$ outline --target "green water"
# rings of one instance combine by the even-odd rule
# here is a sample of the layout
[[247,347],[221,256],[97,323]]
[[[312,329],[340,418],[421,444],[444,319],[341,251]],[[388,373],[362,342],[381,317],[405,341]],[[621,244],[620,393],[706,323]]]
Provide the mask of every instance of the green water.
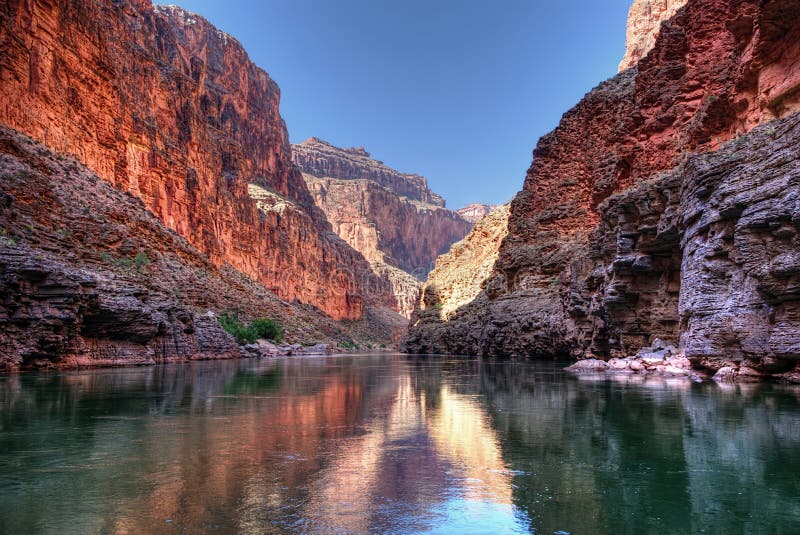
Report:
[[552,363],[490,363],[475,359],[379,355],[371,356],[204,362],[143,368],[0,376],[0,533],[492,533],[719,533],[800,534],[800,390],[774,385],[722,386],[678,380],[641,383],[632,379],[574,378]]

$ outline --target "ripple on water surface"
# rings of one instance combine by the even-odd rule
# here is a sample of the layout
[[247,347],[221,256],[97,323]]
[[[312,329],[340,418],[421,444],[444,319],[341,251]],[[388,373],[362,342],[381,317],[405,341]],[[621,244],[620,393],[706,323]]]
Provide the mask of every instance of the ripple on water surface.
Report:
[[573,377],[552,363],[506,363],[467,358],[386,355],[204,362],[143,368],[0,376],[0,533],[143,533],[147,532],[336,533],[727,533],[796,533],[800,522],[800,390],[776,385],[721,386],[709,383]]

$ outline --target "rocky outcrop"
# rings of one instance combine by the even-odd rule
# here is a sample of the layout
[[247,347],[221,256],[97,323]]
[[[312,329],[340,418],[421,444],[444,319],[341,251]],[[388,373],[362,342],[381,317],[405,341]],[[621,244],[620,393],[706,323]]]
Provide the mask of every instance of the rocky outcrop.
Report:
[[[420,281],[430,271],[437,256],[447,251],[451,244],[464,237],[473,225],[457,213],[445,208],[442,199],[428,190],[425,180],[415,175],[402,174],[371,158],[364,149],[340,149],[320,140],[313,138],[293,147],[294,158],[303,171],[307,184],[316,204],[325,214],[337,235],[371,261],[373,269],[392,289],[395,310],[409,318],[419,294]],[[331,173],[340,178],[332,178],[328,175],[316,173]],[[434,199],[434,204],[420,199]]]
[[[800,42],[785,37],[800,32],[800,13],[790,1],[692,0],[662,27],[653,50],[633,68],[600,85],[564,117],[558,128],[540,140],[522,192],[511,203],[508,231],[492,274],[483,284],[484,289],[473,302],[458,309],[445,324],[421,322],[411,330],[409,349],[504,356],[569,355],[580,358],[631,356],[657,337],[676,345],[694,364],[716,370],[726,359],[744,365],[760,351],[756,368],[783,373],[793,365],[796,306],[791,248],[792,167],[778,164],[789,148],[763,136],[764,129],[794,133],[792,113],[800,108]],[[778,117],[789,117],[746,135],[755,126]],[[735,144],[750,147],[750,156],[735,156]],[[700,154],[686,162],[681,159],[687,153]],[[760,273],[749,267],[752,259],[759,264]],[[776,191],[787,187],[788,200]],[[753,243],[764,249],[756,254]]]
[[480,204],[470,204],[455,211],[463,218],[474,224],[478,222],[482,218],[490,213],[498,207],[498,205]]
[[472,225],[453,211],[437,206],[410,200],[370,180],[344,180],[314,177],[306,174],[309,189],[317,204],[325,213],[337,234],[370,261],[380,261],[397,267],[420,278],[429,272],[436,258],[468,233]]
[[279,89],[266,73],[252,63],[238,41],[215,28],[204,19],[172,6],[152,6],[149,0],[122,0],[111,2],[96,0],[43,1],[11,0],[0,6],[0,88],[5,96],[0,103],[0,122],[26,133],[59,152],[73,154],[104,179],[142,200],[146,208],[209,258],[215,267],[230,266],[266,286],[281,298],[312,304],[337,320],[362,318],[372,299],[380,303],[390,298],[379,283],[371,283],[370,264],[333,234],[322,213],[316,208],[298,169],[292,164],[287,132],[279,113]]
[[507,232],[509,204],[500,206],[478,222],[468,236],[451,247],[450,251],[442,255],[437,259],[435,268],[429,275],[422,289],[420,302],[411,320],[412,327],[407,346],[419,352],[426,352],[436,349],[427,345],[426,340],[434,340],[441,336],[447,336],[448,323],[462,306],[470,304],[481,292],[483,283],[490,275],[498,256],[500,245]]
[[268,317],[277,319],[284,328],[288,342],[298,344],[370,342],[374,344],[389,343],[406,324],[394,322],[379,309],[371,310],[363,320],[339,323],[310,306],[283,301],[258,282],[227,266],[219,267],[145,208],[142,200],[116,189],[72,157],[57,153],[15,131],[0,126],[0,368],[42,366],[65,367],[142,364],[202,358],[226,358],[243,356],[238,345],[220,326],[216,316],[222,311],[237,311],[246,318]]
[[342,148],[336,147],[320,139],[312,137],[301,143],[293,146],[293,160],[305,173],[318,177],[345,179],[360,179],[373,181],[398,194],[413,200],[441,207],[445,207],[445,201],[429,189],[425,178],[419,175],[399,172],[385,165],[381,161],[372,159],[370,154],[363,147],[353,148]]
[[629,12],[626,34],[626,52],[619,66],[619,71],[623,71],[637,64],[653,47],[660,30],[661,24],[674,16],[680,8],[686,4],[688,0],[634,0]]

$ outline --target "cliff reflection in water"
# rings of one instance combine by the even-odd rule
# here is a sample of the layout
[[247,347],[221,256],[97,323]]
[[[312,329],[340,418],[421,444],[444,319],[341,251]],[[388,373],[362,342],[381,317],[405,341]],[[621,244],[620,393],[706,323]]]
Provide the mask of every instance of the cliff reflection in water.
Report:
[[177,531],[308,532],[529,531],[673,533],[705,530],[710,533],[789,532],[800,522],[800,408],[796,391],[768,385],[726,388],[680,381],[673,384],[574,379],[550,364],[487,363],[472,359],[376,356],[259,361],[209,362],[151,368],[0,377],[0,532],[103,532],[126,533]]

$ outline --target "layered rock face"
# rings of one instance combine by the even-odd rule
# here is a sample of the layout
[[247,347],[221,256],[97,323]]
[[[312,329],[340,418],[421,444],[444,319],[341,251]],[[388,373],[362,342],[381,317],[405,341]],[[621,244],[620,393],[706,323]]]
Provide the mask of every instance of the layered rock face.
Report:
[[[493,355],[571,355],[579,358],[633,354],[659,337],[678,344],[694,364],[715,371],[730,364],[763,373],[792,367],[798,305],[793,288],[792,232],[794,187],[787,190],[788,200],[777,190],[790,185],[793,169],[774,160],[785,158],[789,147],[763,137],[763,129],[743,137],[757,124],[788,116],[787,121],[764,127],[793,133],[791,114],[800,108],[800,41],[786,37],[800,33],[800,11],[793,1],[692,0],[663,26],[652,51],[637,66],[600,85],[564,117],[558,128],[540,140],[522,192],[512,201],[507,235],[492,274],[473,302],[456,310],[445,323],[420,321],[411,331],[409,349]],[[752,162],[741,152],[736,167],[730,166],[730,146],[717,150],[733,137],[751,149]],[[686,153],[709,153],[679,164]]]
[[384,316],[371,317],[341,325],[314,308],[282,301],[260,284],[228,266],[218,269],[210,260],[146,209],[142,201],[111,186],[72,157],[54,152],[11,129],[0,127],[0,367],[129,365],[200,358],[241,357],[238,344],[221,328],[215,316],[223,311],[239,311],[244,317],[276,317],[285,328],[288,341],[307,344],[362,339],[378,343],[392,339]]
[[673,17],[681,7],[686,4],[688,0],[634,0],[629,12],[626,34],[626,52],[619,66],[619,71],[623,71],[637,64],[654,46],[662,23]]
[[283,299],[313,304],[336,319],[354,319],[363,316],[371,287],[378,303],[390,298],[372,278],[368,263],[333,234],[322,213],[316,209],[299,171],[292,165],[286,130],[279,113],[279,89],[266,73],[254,65],[238,42],[203,19],[175,7],[153,7],[148,0],[71,0],[66,2],[11,0],[4,3],[0,35],[0,88],[5,96],[0,105],[0,122],[26,133],[57,151],[76,155],[102,178],[141,199],[157,217],[209,257],[215,266],[229,265],[265,285]]
[[[419,308],[412,319],[412,326],[421,322],[430,324],[429,329],[434,325],[443,330],[447,329],[446,323],[459,308],[472,302],[481,292],[481,285],[491,274],[498,255],[502,240],[506,236],[509,213],[509,204],[502,205],[480,220],[466,238],[452,246],[450,250],[438,258],[434,269],[423,286]],[[409,338],[409,344],[413,345],[419,341]]]
[[402,196],[428,204],[444,207],[446,201],[429,189],[425,178],[419,175],[402,173],[388,167],[381,161],[372,159],[370,154],[363,147],[353,148],[338,148],[318,138],[309,138],[308,140],[293,146],[293,160],[304,172],[313,176],[344,179],[361,179],[373,181]]
[[490,213],[498,207],[498,205],[480,204],[470,204],[455,211],[461,216],[461,217],[472,223],[477,223],[482,218]]
[[[390,284],[395,298],[395,310],[409,318],[419,293],[419,279],[424,278],[431,269],[435,259],[468,233],[472,224],[457,213],[445,208],[441,197],[428,190],[425,179],[416,175],[402,174],[370,158],[365,149],[342,149],[313,138],[293,147],[294,159],[303,171],[309,189],[318,207],[322,209],[337,235],[362,254],[372,263],[374,271]],[[316,173],[334,173],[337,178]]]

